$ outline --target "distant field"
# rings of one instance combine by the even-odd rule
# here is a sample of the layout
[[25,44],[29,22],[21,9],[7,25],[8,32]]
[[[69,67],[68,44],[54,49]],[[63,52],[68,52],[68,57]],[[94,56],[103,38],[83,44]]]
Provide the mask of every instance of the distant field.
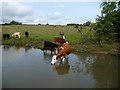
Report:
[[58,36],[59,36],[60,31],[61,32],[64,32],[65,33],[66,41],[67,41],[73,44],[77,44],[83,42],[83,41],[87,43],[88,40],[89,42],[90,38],[90,36],[91,34],[93,39],[94,37],[94,31],[90,32],[89,27],[83,27],[82,33],[83,32],[82,38],[80,32],[77,32],[79,31],[75,28],[73,27],[75,26],[60,26],[44,25],[3,25],[2,28],[2,33],[4,34],[6,33],[11,34],[15,32],[18,32],[18,30],[21,34],[21,40],[22,38],[25,39],[25,37],[24,32],[27,31],[28,31],[30,35],[29,38],[33,39],[34,40],[46,40],[53,41],[53,37]]

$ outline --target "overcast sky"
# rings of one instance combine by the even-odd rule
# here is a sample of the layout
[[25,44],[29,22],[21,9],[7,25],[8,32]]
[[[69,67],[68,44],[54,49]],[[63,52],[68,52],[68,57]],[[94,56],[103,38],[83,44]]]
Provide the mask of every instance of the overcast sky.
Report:
[[72,2],[74,1],[70,2],[51,2],[45,1],[47,2],[34,1],[30,2],[30,1],[25,2],[22,0],[21,1],[19,0],[15,2],[14,1],[9,1],[1,2],[0,4],[0,8],[2,8],[2,18],[0,18],[0,23],[2,23],[2,21],[7,22],[9,22],[13,20],[24,23],[25,24],[45,24],[47,23],[57,25],[65,25],[69,23],[83,23],[87,21],[95,22],[95,18],[97,18],[97,15],[100,15],[100,6],[101,2]]

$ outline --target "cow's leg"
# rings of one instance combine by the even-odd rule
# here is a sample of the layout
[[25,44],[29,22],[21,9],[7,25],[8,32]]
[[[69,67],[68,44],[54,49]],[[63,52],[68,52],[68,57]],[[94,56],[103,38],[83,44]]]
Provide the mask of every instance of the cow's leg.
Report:
[[56,54],[56,50],[57,49],[53,50],[53,54],[55,55]]
[[4,38],[7,39],[7,37]]
[[64,63],[65,60],[65,56],[62,56],[61,59]]
[[46,50],[43,50],[44,55],[47,55]]
[[61,60],[64,62],[65,61],[65,57]]
[[45,45],[44,44],[43,51],[43,52],[47,54],[47,49]]
[[59,53],[58,52],[58,49],[55,49],[55,54]]
[[8,36],[8,39],[10,39],[10,36]]
[[17,36],[20,38],[20,35]]
[[47,50],[44,51],[47,53]]
[[54,52],[51,48],[50,52],[51,50],[51,55],[53,55],[53,51]]

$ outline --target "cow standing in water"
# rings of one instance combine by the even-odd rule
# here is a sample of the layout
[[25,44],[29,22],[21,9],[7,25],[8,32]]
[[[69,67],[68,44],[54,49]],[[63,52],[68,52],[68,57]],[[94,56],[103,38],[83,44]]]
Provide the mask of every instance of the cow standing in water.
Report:
[[[56,44],[48,41],[44,41],[44,45],[43,50],[46,50],[46,54],[48,49],[49,50],[51,50],[51,55],[52,53],[53,49],[55,54],[56,52],[55,48],[56,48],[60,47]],[[45,52],[44,53],[45,55]]]
[[46,49],[54,50],[52,49],[58,48],[58,45],[48,41],[44,41],[44,49],[43,47],[44,51]]
[[26,38],[28,38],[29,34],[30,33],[26,32],[25,33]]
[[55,64],[58,60],[59,58],[63,60],[61,61],[65,61],[67,54],[68,56],[71,52],[71,48],[69,43],[67,42],[65,43],[63,43],[61,48],[56,55],[53,55],[52,59],[51,64]]

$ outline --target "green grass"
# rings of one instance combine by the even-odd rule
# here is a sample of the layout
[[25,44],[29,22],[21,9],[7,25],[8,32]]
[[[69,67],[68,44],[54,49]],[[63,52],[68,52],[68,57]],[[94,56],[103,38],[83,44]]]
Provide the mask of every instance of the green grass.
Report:
[[[21,33],[21,37],[20,39],[18,38],[14,38],[12,37],[8,40],[2,40],[2,44],[5,45],[9,45],[22,46],[31,47],[31,46],[39,48],[43,47],[43,43],[45,39],[46,40],[53,42],[53,37],[59,37],[59,33],[62,32],[64,32],[65,36],[65,40],[69,42],[71,45],[73,51],[90,52],[94,50],[108,50],[112,48],[117,48],[117,46],[113,45],[115,46],[109,45],[105,45],[105,48],[100,48],[95,42],[96,37],[95,36],[95,31],[93,30],[92,29],[90,33],[90,27],[88,27],[84,26],[82,30],[82,37],[81,35],[76,28],[73,27],[75,26],[60,26],[58,25],[55,27],[51,25],[3,25],[2,28],[2,34],[6,34],[6,33],[11,35],[15,32],[19,32]],[[30,37],[26,38],[24,32],[27,31],[29,32],[29,36]],[[0,35],[0,38],[2,38],[2,35]]]
[[78,43],[77,44],[83,43],[81,42],[88,43],[86,42],[90,39],[89,34],[90,34],[89,31],[89,27],[84,27],[82,31],[83,32],[83,36],[81,38],[81,35],[74,26],[56,26],[56,27],[48,25],[5,25],[2,27],[2,31],[3,35],[5,33],[13,34],[15,32],[19,31],[21,34],[21,39],[26,39],[24,33],[26,31],[28,31],[30,35],[29,38],[35,40],[41,40],[39,41],[43,40],[41,41],[46,40],[53,41],[53,37],[58,36],[59,36],[60,31],[61,32],[64,32],[65,34],[66,41],[70,42],[70,43],[74,44]]
[[119,56],[118,53],[113,52],[109,52],[108,55],[115,56]]

